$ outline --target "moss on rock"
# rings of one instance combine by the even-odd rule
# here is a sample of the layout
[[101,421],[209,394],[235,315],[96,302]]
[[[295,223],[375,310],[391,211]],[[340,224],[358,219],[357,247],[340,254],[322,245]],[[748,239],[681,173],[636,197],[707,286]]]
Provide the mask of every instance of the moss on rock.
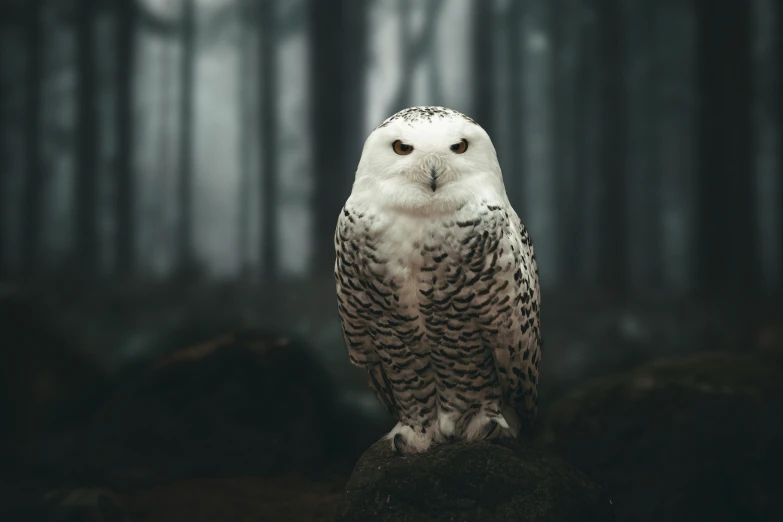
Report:
[[387,440],[381,440],[371,447],[360,459],[347,486],[346,496],[337,518],[341,522],[366,521],[512,521],[519,522],[530,521],[551,522],[571,520],[596,521],[614,520],[612,504],[604,492],[583,473],[559,459],[513,441],[444,444],[436,446],[423,454],[404,456],[393,455]]

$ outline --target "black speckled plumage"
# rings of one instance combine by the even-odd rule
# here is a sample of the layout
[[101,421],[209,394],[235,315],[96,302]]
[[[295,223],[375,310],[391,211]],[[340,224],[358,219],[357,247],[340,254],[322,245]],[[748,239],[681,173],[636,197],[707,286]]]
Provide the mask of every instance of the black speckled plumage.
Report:
[[471,123],[478,125],[473,119],[457,111],[448,108],[437,106],[421,106],[419,107],[413,107],[402,110],[388,118],[376,128],[382,128],[387,126],[394,121],[402,121],[411,124],[421,121],[426,121],[430,122],[436,118],[445,118],[456,117],[461,118]]

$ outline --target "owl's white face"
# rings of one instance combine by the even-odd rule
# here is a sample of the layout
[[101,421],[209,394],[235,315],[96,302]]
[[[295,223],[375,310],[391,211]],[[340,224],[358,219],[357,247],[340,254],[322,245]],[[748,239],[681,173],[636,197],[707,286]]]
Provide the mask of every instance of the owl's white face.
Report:
[[440,107],[414,107],[397,113],[372,132],[365,143],[357,171],[352,197],[371,200],[373,204],[402,211],[424,214],[447,213],[455,211],[470,201],[485,199],[501,202],[507,201],[495,150],[487,133],[478,125],[460,113]]

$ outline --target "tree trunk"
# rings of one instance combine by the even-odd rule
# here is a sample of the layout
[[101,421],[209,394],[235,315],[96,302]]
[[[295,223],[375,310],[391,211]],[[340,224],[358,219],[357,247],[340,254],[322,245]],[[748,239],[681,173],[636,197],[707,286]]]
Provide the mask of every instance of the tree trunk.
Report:
[[239,22],[241,30],[239,39],[240,53],[240,65],[238,69],[238,99],[239,115],[238,119],[239,131],[239,170],[240,178],[239,182],[237,223],[238,229],[237,253],[239,261],[239,272],[242,277],[247,276],[250,269],[249,259],[250,255],[248,247],[250,238],[250,220],[252,161],[252,130],[250,109],[252,92],[258,91],[252,83],[252,78],[246,73],[253,68],[250,63],[251,57],[249,42],[250,34],[246,22],[251,11],[251,3],[247,0],[241,0],[239,6],[240,17]]
[[0,70],[0,282],[9,275],[10,262],[8,258],[9,247],[7,229],[7,210],[10,204],[7,200],[9,177],[10,179],[8,148],[6,142],[6,102],[8,95],[7,81],[5,76],[7,66],[5,40],[0,36]]
[[345,31],[345,1],[323,2],[319,0],[309,1],[311,56],[311,100],[329,100],[329,104],[316,102],[312,108],[312,124],[311,139],[313,150],[313,164],[319,166],[314,171],[316,189],[314,193],[315,247],[314,263],[319,269],[327,265],[327,260],[334,257],[333,237],[337,216],[345,200],[346,173],[341,171],[343,164],[341,156],[347,145],[341,126],[335,124],[347,116],[342,98],[346,68],[340,35]]
[[275,4],[274,0],[267,0],[259,3],[258,19],[260,31],[259,38],[259,67],[261,91],[260,108],[261,146],[261,172],[262,176],[260,206],[262,220],[260,248],[264,277],[267,281],[276,281],[279,272],[278,259],[280,236],[278,221],[278,143],[277,139],[278,117],[276,108],[277,104],[277,63],[276,56],[277,40],[276,35]]
[[42,198],[43,172],[41,158],[41,93],[43,77],[43,59],[42,0],[28,0],[25,25],[27,51],[26,84],[26,111],[24,129],[26,145],[25,158],[26,175],[23,192],[23,206],[21,232],[22,272],[29,277],[35,275],[42,258],[41,249]]
[[182,57],[180,73],[180,141],[179,145],[180,165],[177,193],[179,215],[177,228],[178,254],[178,268],[185,275],[194,269],[193,226],[193,174],[194,92],[195,32],[195,0],[184,0],[182,15]]
[[136,228],[135,214],[136,196],[134,161],[134,123],[133,112],[134,100],[136,25],[137,21],[135,3],[127,0],[117,0],[115,8],[117,57],[116,66],[117,83],[116,106],[117,144],[115,198],[116,211],[115,254],[117,275],[123,278],[131,276],[136,266],[136,254],[135,250]]
[[627,2],[627,30],[624,36],[626,53],[623,58],[627,68],[628,152],[625,165],[627,181],[628,223],[626,232],[628,239],[628,269],[629,285],[638,291],[648,291],[657,287],[660,282],[661,254],[661,212],[659,167],[656,162],[657,137],[655,133],[657,120],[656,100],[659,87],[657,80],[661,72],[658,67],[655,36],[656,4],[651,2]]
[[[363,75],[366,49],[365,28],[366,2],[359,0],[342,0],[331,2],[312,0],[310,5],[311,63],[311,99],[315,101],[312,113],[312,131],[313,163],[318,166],[316,171],[314,208],[315,230],[315,251],[314,260],[319,274],[330,274],[333,268],[334,251],[333,240],[337,217],[350,191],[362,142],[361,134],[364,99],[364,86]],[[319,100],[330,100],[326,104]]]
[[[349,116],[345,121],[344,127],[345,137],[345,147],[343,157],[342,184],[340,192],[336,195],[339,199],[339,206],[333,218],[331,235],[334,234],[337,214],[350,193],[366,136],[366,132],[364,124],[366,100],[365,87],[365,74],[368,64],[368,37],[367,30],[369,22],[368,3],[364,0],[346,0],[345,27],[342,42],[342,46],[346,68],[344,73],[343,100]],[[329,255],[326,260],[330,273],[333,267],[331,260],[334,255],[333,244],[330,243]],[[439,83],[435,79],[434,84],[437,91]]]
[[523,97],[525,118],[522,122],[524,138],[524,159],[523,168],[525,172],[524,198],[520,213],[528,228],[535,245],[542,284],[556,284],[559,271],[555,240],[557,233],[554,211],[556,203],[554,197],[556,188],[552,170],[552,55],[550,13],[550,0],[528,0],[526,4],[523,35],[524,65]]
[[598,208],[599,243],[596,245],[600,253],[600,262],[598,266],[598,284],[604,289],[615,295],[621,295],[626,291],[628,263],[627,259],[625,167],[627,130],[626,123],[625,80],[622,51],[623,47],[622,36],[623,22],[619,0],[596,0],[598,19],[598,42],[600,57],[602,62],[600,86],[602,131],[599,152],[599,174],[600,192]]
[[577,160],[579,134],[577,131],[578,111],[581,107],[578,97],[581,93],[579,81],[580,51],[580,31],[581,27],[580,12],[576,5],[579,0],[560,0],[553,6],[560,15],[550,17],[553,38],[553,70],[554,86],[553,97],[554,141],[559,144],[553,159],[554,176],[556,180],[557,193],[558,233],[558,255],[560,262],[559,287],[570,288],[577,284],[579,256],[578,245],[580,214],[580,202],[583,194],[576,191],[577,182],[584,174]]
[[79,10],[77,28],[77,61],[78,81],[76,90],[77,96],[77,111],[78,139],[75,199],[76,218],[75,223],[75,253],[76,268],[82,277],[94,277],[98,271],[98,258],[99,254],[97,216],[97,159],[96,148],[98,117],[95,83],[96,79],[94,25],[95,6],[93,0],[84,0],[79,3]]
[[507,141],[510,145],[508,150],[504,151],[504,155],[508,158],[507,163],[511,168],[504,171],[504,178],[510,181],[507,191],[510,202],[515,209],[520,213],[524,202],[525,171],[523,154],[525,139],[522,129],[522,124],[525,120],[524,105],[522,101],[524,96],[523,77],[524,63],[523,42],[521,35],[525,2],[511,2],[509,8],[507,38],[507,49],[509,64],[506,70],[508,76],[509,101],[507,111],[510,121],[507,127],[509,135]]
[[603,130],[596,122],[600,121],[600,112],[601,104],[599,86],[600,63],[598,59],[597,36],[597,26],[595,14],[584,5],[580,5],[577,16],[579,20],[579,51],[577,59],[577,110],[575,116],[574,133],[576,164],[579,170],[575,180],[575,191],[574,228],[576,233],[572,238],[574,251],[579,255],[567,260],[578,280],[584,285],[591,285],[595,282],[599,261],[599,250],[594,246],[598,244],[596,215],[599,211],[597,190],[599,179],[597,154]]
[[494,55],[492,46],[493,26],[492,28],[494,2],[483,0],[473,0],[473,54],[472,58],[473,74],[473,114],[470,115],[491,137],[494,133],[493,94],[494,70]]
[[750,2],[705,2],[698,2],[698,31],[699,139],[699,182],[700,198],[698,236],[699,247],[697,268],[700,289],[706,293],[722,290],[747,293],[757,288],[757,229],[754,217],[754,192],[753,183],[751,82],[752,78],[750,40],[751,15]]
[[661,287],[681,294],[689,292],[693,288],[696,245],[694,215],[697,197],[696,166],[696,112],[695,108],[696,82],[696,59],[694,3],[677,0],[663,0],[654,6],[656,68],[655,72],[656,92],[654,99],[654,164],[658,198],[656,205],[660,217],[658,225],[660,251],[656,260],[660,267],[655,273],[660,279]]
[[[778,184],[778,202],[777,206],[778,218],[778,236],[777,267],[783,266],[783,7],[780,2],[771,2],[775,10],[776,32],[777,77],[775,86],[777,91],[776,99],[777,103],[777,157],[779,174],[777,178]],[[783,301],[783,270],[778,270],[778,296]]]
[[[171,203],[176,191],[179,174],[173,167],[178,160],[177,156],[178,150],[172,152],[172,142],[177,148],[180,135],[174,136],[180,109],[174,101],[179,93],[177,82],[179,71],[177,65],[177,41],[164,47],[157,67],[159,76],[156,88],[156,96],[159,106],[155,130],[156,140],[156,155],[155,170],[158,178],[156,194],[143,194],[139,189],[137,193],[137,206],[135,211],[137,227],[152,228],[153,232],[139,236],[148,236],[147,241],[136,243],[136,248],[142,251],[153,249],[157,252],[164,252],[170,268],[177,269],[178,257],[177,233],[178,205]],[[139,35],[144,31],[137,3],[137,30]],[[152,208],[152,214],[142,215],[139,210],[143,201],[145,208]],[[141,268],[144,256],[137,256],[137,268]],[[148,204],[143,198],[152,198]]]
[[[436,105],[445,106],[443,86],[443,69],[449,65],[443,62],[438,54],[438,47],[436,42],[433,42],[427,50],[426,61],[428,96],[431,104]],[[428,2],[428,9],[426,13],[426,27],[433,28],[437,26],[439,12],[434,10],[435,2]]]
[[777,60],[775,44],[776,16],[774,4],[779,3],[774,0],[752,0],[752,49],[753,89],[752,94],[754,139],[753,150],[755,161],[753,175],[756,181],[756,213],[759,238],[764,238],[758,245],[760,267],[759,274],[760,287],[764,289],[765,297],[774,294],[779,270],[783,265],[777,258],[777,241],[767,239],[775,235],[776,227],[775,221],[779,200],[775,191],[779,182],[778,177],[779,172],[776,165],[778,153],[775,139],[777,122],[776,111],[777,104],[775,88],[777,69]]

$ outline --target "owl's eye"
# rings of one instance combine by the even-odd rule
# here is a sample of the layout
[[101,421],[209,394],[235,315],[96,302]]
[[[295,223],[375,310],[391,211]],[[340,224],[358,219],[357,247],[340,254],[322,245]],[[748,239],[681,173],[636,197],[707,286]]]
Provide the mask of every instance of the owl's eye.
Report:
[[458,154],[463,154],[468,148],[468,144],[467,140],[463,139],[458,143],[454,144],[450,147],[452,151]]
[[392,145],[394,152],[399,155],[408,155],[413,151],[414,147],[411,145],[402,143],[400,140],[395,140]]

